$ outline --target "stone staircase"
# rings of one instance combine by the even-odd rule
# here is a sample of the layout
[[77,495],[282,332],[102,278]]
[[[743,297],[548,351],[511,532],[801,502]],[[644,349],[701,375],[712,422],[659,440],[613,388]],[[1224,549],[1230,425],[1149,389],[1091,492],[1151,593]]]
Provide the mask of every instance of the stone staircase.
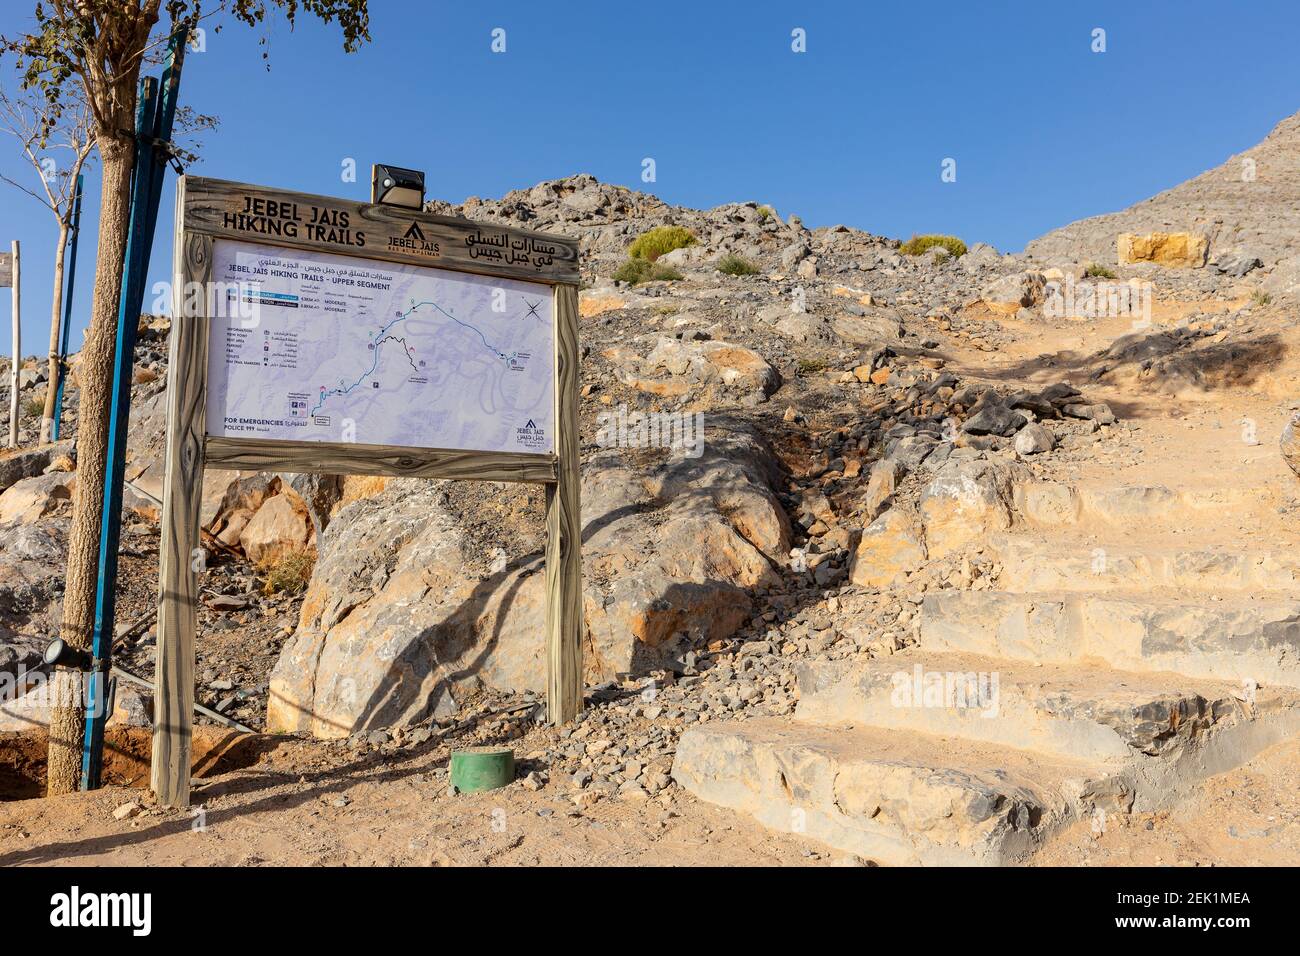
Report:
[[794,721],[759,719],[701,725],[681,737],[673,777],[699,798],[751,814],[774,829],[801,833],[830,846],[888,864],[999,864],[1023,862],[1063,827],[1081,818],[1105,827],[1108,815],[1175,806],[1201,780],[1244,763],[1264,748],[1300,730],[1300,553],[1253,545],[1224,528],[1224,513],[1263,507],[1247,489],[1228,485],[1178,493],[1162,485],[1077,487],[1036,480],[1015,487],[1016,520],[1011,530],[985,542],[1001,569],[991,590],[934,590],[923,597],[919,646],[887,658],[804,665]]

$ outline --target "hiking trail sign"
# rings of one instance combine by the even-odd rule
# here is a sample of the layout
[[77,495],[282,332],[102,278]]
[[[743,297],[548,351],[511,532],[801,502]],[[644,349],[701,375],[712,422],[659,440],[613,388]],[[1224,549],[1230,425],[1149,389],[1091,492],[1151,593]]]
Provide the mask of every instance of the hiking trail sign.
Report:
[[571,239],[405,209],[184,176],[178,182],[173,307],[167,402],[167,434],[152,786],[163,805],[186,806],[189,798],[194,647],[201,557],[199,509],[204,467],[301,473],[350,474],[531,482],[546,485],[546,657],[549,719],[560,724],[576,717],[582,707],[582,624],[577,421],[578,246]]

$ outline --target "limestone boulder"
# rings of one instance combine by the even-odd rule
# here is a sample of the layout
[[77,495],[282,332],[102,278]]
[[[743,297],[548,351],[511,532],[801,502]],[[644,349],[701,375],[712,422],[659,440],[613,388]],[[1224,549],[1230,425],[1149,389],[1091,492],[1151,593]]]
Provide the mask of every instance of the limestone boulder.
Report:
[[1015,452],[1022,457],[1045,453],[1051,451],[1056,445],[1056,439],[1054,434],[1041,424],[1035,423],[1029,423],[1016,436],[1014,444]]
[[863,530],[851,562],[849,574],[852,583],[860,586],[881,588],[905,581],[907,575],[919,569],[928,557],[921,526],[914,513],[903,507],[894,507],[883,513]]
[[1016,472],[1008,465],[981,459],[947,461],[923,490],[919,504],[926,544],[931,558],[940,558],[990,534],[1010,528],[1013,518],[1012,506]]
[[297,494],[286,490],[265,500],[243,527],[238,540],[250,562],[258,566],[272,564],[289,554],[302,551],[310,545],[314,537],[314,528],[306,506]]
[[1046,286],[1046,279],[1040,271],[1026,271],[1000,277],[987,284],[981,291],[981,299],[990,310],[1007,315],[1013,315],[1023,308],[1028,308],[1043,302]]
[[[298,628],[272,673],[267,725],[275,730],[307,731],[321,737],[341,737],[360,730],[408,723],[453,709],[459,697],[481,685],[508,691],[544,689],[544,560],[535,552],[479,577],[468,572],[481,550],[456,517],[438,483],[394,479],[376,495],[359,498],[339,509],[317,542],[319,556],[304,599]],[[752,613],[752,590],[777,583],[776,563],[790,550],[790,524],[775,495],[776,463],[767,445],[741,425],[711,425],[699,458],[662,455],[647,464],[643,454],[608,448],[583,465],[584,661],[588,683],[644,672],[671,662],[690,647],[731,635]]]
[[0,495],[0,525],[13,522],[26,523],[38,520],[50,512],[62,501],[70,500],[75,489],[76,473],[56,472],[18,480]]
[[5,491],[20,480],[39,476],[59,459],[70,456],[74,453],[73,443],[69,441],[62,441],[57,443],[9,452],[0,456],[0,492]]
[[1209,238],[1203,234],[1188,232],[1153,232],[1146,234],[1120,233],[1117,239],[1117,256],[1120,264],[1150,263],[1173,268],[1199,268],[1205,264],[1209,246]]
[[837,336],[847,342],[858,345],[872,345],[897,343],[900,338],[903,325],[903,315],[896,309],[885,307],[864,308],[838,316],[832,322],[832,328]]
[[[0,619],[11,624],[33,621],[41,628],[56,625],[59,604],[57,599],[62,592],[66,567],[66,550],[67,518],[51,517],[34,523],[8,525],[0,535]],[[0,645],[8,639],[0,633]],[[4,653],[0,650],[0,665]]]
[[[654,394],[679,394],[672,386],[693,385],[766,398],[780,386],[780,374],[758,352],[745,347],[721,341],[682,340],[661,336],[653,350],[624,378],[636,387]],[[665,373],[678,381],[667,381],[668,391],[658,391],[645,385],[660,381]]]
[[903,474],[903,467],[895,460],[885,459],[875,463],[871,469],[864,497],[863,510],[873,520],[880,514],[894,494]]
[[[243,533],[258,511],[272,498],[282,494],[290,495],[295,506],[305,509],[314,536],[319,535],[327,525],[332,514],[343,502],[345,484],[352,480],[357,487],[375,485],[381,490],[386,479],[368,478],[351,479],[335,475],[224,472],[212,490],[216,500],[204,505],[205,527],[224,543],[233,546],[240,544]],[[276,517],[276,511],[267,515],[265,521]],[[298,537],[294,524],[293,537]]]
[[1290,255],[1279,260],[1261,285],[1262,290],[1275,297],[1284,296],[1294,296],[1300,293],[1300,255]]
[[802,343],[823,344],[833,342],[836,337],[830,322],[823,317],[805,312],[789,314],[779,320],[775,326],[778,333],[793,341]]

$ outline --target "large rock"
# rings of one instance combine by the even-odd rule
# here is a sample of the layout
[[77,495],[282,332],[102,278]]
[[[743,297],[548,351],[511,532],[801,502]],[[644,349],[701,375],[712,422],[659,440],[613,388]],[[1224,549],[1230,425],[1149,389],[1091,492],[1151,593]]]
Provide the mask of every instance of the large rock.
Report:
[[1117,239],[1117,256],[1120,264],[1151,263],[1167,267],[1186,268],[1197,268],[1204,265],[1209,247],[1209,240],[1205,235],[1191,232],[1154,232],[1143,235],[1122,232]]
[[862,314],[846,314],[839,316],[831,322],[834,333],[847,342],[860,345],[872,345],[896,343],[900,339],[903,322],[902,314],[894,308],[881,307],[862,310]]
[[991,765],[988,748],[949,738],[858,725],[826,727],[768,719],[739,722],[712,721],[689,729],[681,736],[672,771],[673,779],[697,798],[749,814],[769,828],[799,834],[840,850],[890,865],[997,865],[1022,861],[1073,816],[1061,783],[1079,768],[1034,753],[1006,748]]
[[835,335],[830,322],[823,317],[808,312],[788,314],[776,322],[776,330],[785,337],[801,343],[825,344],[834,341]]
[[924,526],[925,541],[931,558],[940,558],[992,533],[1005,530],[1012,525],[1013,473],[1009,466],[981,459],[948,461],[921,493],[919,508]]
[[641,363],[641,370],[646,376],[664,372],[706,386],[718,387],[738,393],[768,396],[781,384],[780,375],[764,358],[752,349],[721,341],[688,341],[663,337]]
[[314,527],[305,505],[295,493],[285,491],[266,500],[242,529],[239,540],[246,557],[255,565],[262,566],[273,564],[288,555],[305,550],[314,538]]
[[1280,260],[1266,279],[1262,282],[1261,287],[1265,292],[1274,296],[1294,296],[1300,293],[1300,255],[1291,255]]
[[57,472],[22,479],[11,486],[0,495],[0,525],[14,522],[27,523],[38,520],[56,507],[60,501],[70,500],[75,490],[76,480],[75,472]]
[[217,485],[222,489],[219,498],[207,508],[207,520],[202,522],[204,527],[224,543],[231,546],[237,545],[245,528],[254,515],[268,499],[278,493],[280,485],[277,476],[269,473],[255,473],[245,477],[239,472],[223,472]]
[[903,468],[897,461],[885,459],[877,462],[872,466],[866,490],[863,497],[862,510],[873,520],[878,516],[893,496],[903,473]]
[[[218,500],[207,506],[207,519],[203,525],[224,543],[232,546],[240,543],[246,528],[263,506],[274,497],[288,494],[296,512],[300,511],[308,517],[312,536],[319,535],[328,524],[333,512],[343,501],[346,478],[336,475],[289,474],[224,472],[217,486],[223,489]],[[278,506],[263,520],[284,519],[283,508]],[[295,542],[299,537],[296,520],[287,530]],[[254,535],[263,534],[266,529],[255,529]],[[298,543],[299,548],[308,543],[309,539]],[[367,477],[363,482],[375,482]]]
[[7,453],[0,457],[0,492],[5,491],[20,480],[41,475],[57,458],[74,453],[73,442],[69,441],[61,442]]
[[[11,624],[31,620],[51,610],[57,614],[58,605],[55,600],[62,591],[66,566],[66,545],[67,519],[54,517],[36,523],[11,525],[0,532],[0,618]],[[40,625],[54,625],[55,621],[41,620]]]
[[1025,416],[1011,410],[1004,405],[991,402],[983,406],[962,424],[961,431],[974,435],[992,435],[1008,437],[1014,434],[1028,422]]
[[[304,599],[299,626],[272,674],[268,726],[274,730],[307,731],[321,737],[340,737],[364,729],[412,722],[453,707],[457,696],[482,684],[502,690],[542,690],[545,679],[543,559],[536,553],[476,579],[466,572],[481,555],[452,512],[440,483],[394,479],[382,493],[341,507],[317,543],[320,555]],[[773,565],[790,549],[789,523],[773,492],[774,461],[765,444],[739,426],[729,431],[710,428],[702,456],[629,465],[617,449],[599,453],[583,467],[584,657],[587,679],[593,682],[663,666],[692,646],[732,634],[752,613],[751,589],[779,581]]]
[[859,586],[882,588],[904,581],[908,575],[921,567],[927,559],[927,553],[920,526],[914,514],[902,507],[893,507],[878,517],[863,531],[850,565],[850,581]]
[[14,699],[25,687],[17,686],[23,676],[36,670],[43,662],[43,654],[47,641],[28,635],[14,633],[5,628],[0,630],[0,699]]
[[981,299],[990,310],[1012,316],[1022,307],[1030,307],[1042,301],[1047,283],[1042,273],[1033,271],[1019,273],[1000,277],[987,284],[981,292]]

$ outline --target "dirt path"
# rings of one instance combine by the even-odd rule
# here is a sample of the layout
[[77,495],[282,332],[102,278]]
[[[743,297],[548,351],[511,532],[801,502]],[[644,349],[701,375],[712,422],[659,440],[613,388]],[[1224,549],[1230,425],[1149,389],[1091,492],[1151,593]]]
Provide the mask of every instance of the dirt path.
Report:
[[[0,803],[0,865],[200,865],[619,865],[686,866],[818,865],[844,857],[702,803],[675,789],[667,796],[633,802],[611,798],[579,811],[571,787],[556,783],[532,793],[521,781],[489,794],[449,795],[445,775],[447,748],[441,745],[398,756],[351,756],[345,746],[288,739],[270,745],[256,765],[206,779],[196,788],[190,813],[147,808],[129,819],[114,819],[114,810],[145,798],[143,791],[120,786],[58,799],[34,799]],[[518,754],[528,753],[548,732],[516,742]]]
[[[1083,322],[1057,321],[1015,326],[1017,338],[991,360],[986,352],[956,352],[950,365],[961,374],[992,381],[1028,381],[1043,384],[1064,378],[1112,407],[1129,429],[1128,440],[1115,447],[1097,446],[1098,453],[1052,466],[1060,478],[1077,482],[1167,486],[1175,490],[1200,489],[1207,500],[1205,520],[1182,528],[1176,539],[1179,547],[1238,547],[1250,542],[1275,549],[1300,545],[1300,487],[1278,452],[1277,440],[1300,395],[1300,366],[1291,352],[1262,358],[1262,348],[1244,347],[1226,363],[1208,389],[1188,388],[1176,381],[1145,380],[1123,368],[1115,377],[1121,384],[1094,377],[1100,365],[1096,357],[1134,329],[1130,318]],[[1243,767],[1206,780],[1192,800],[1170,812],[1116,818],[1100,833],[1087,821],[1078,822],[1033,858],[1034,865],[1294,865],[1300,858],[1300,742],[1291,741],[1269,748]],[[1151,330],[1172,329],[1197,313],[1222,316],[1245,302],[1207,301],[1154,304]],[[1147,528],[1133,527],[1126,534],[1134,543],[1156,544]],[[1273,338],[1265,331],[1256,337],[1265,344]]]

